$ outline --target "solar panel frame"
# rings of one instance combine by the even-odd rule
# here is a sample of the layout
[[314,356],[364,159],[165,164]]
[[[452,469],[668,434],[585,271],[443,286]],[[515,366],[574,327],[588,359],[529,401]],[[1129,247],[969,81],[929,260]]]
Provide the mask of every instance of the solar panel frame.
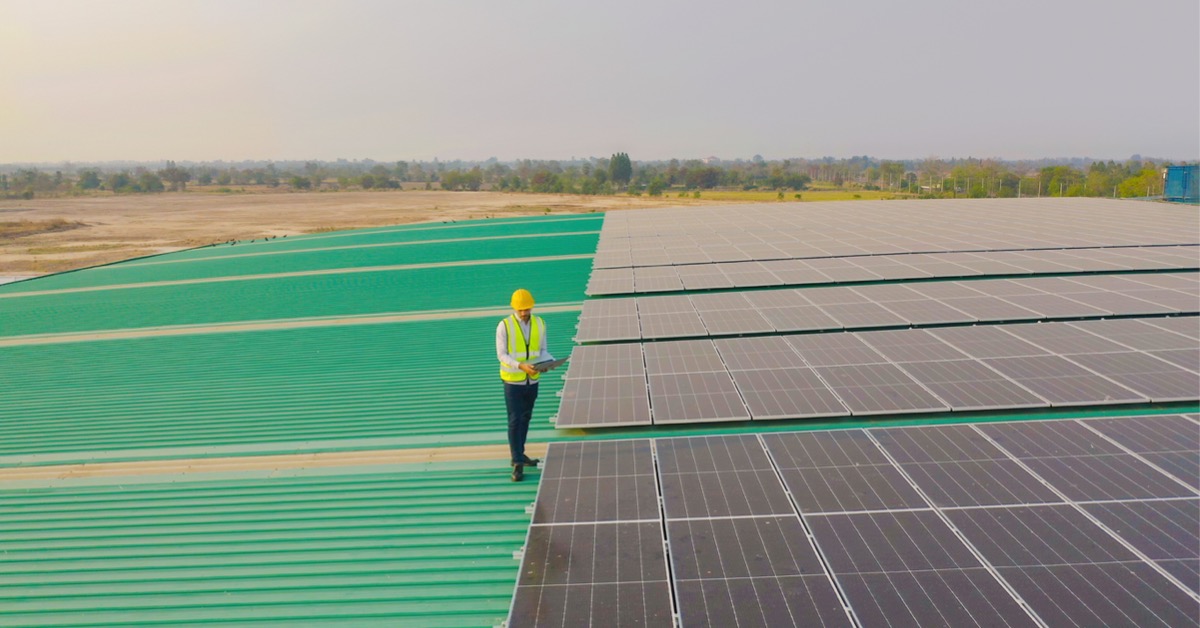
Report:
[[[1196,533],[1200,528],[1200,500],[1194,499],[1097,503],[1080,505],[1084,510],[1114,531],[1155,563],[1174,576],[1192,591],[1200,590],[1200,536]],[[1181,560],[1177,556],[1191,556]]]
[[843,329],[842,325],[817,306],[809,305],[787,308],[767,308],[759,310],[760,315],[779,332],[812,331],[830,330],[831,331]]
[[904,371],[948,405],[952,411],[968,411],[1048,407],[1051,402],[1033,393],[1027,388],[989,368],[983,363],[975,360],[965,359],[950,361],[926,362],[908,362],[903,364]]
[[909,321],[886,307],[875,303],[848,303],[846,304],[829,304],[820,306],[822,310],[846,329],[866,328],[894,327],[908,325]]
[[814,367],[858,365],[863,364],[884,364],[889,361],[865,342],[853,334],[811,334],[813,335],[788,336],[784,338],[804,360],[807,365]]
[[751,416],[741,399],[735,384],[727,371],[675,374],[649,374],[649,394],[653,419],[655,424],[743,421],[750,420]]
[[611,316],[597,317],[589,317],[581,316],[574,338],[575,342],[579,343],[600,341],[639,340],[642,336],[639,318],[635,315],[630,317]]
[[609,427],[652,424],[652,418],[646,377],[642,375],[593,378],[582,378],[565,382],[557,414],[554,420],[556,427],[560,429],[574,427]]
[[710,336],[774,332],[776,328],[756,310],[747,309],[742,311],[724,310],[707,310],[700,312],[700,317],[704,326]]
[[[1007,623],[1111,623],[1121,618],[1172,624],[1195,620],[1195,582],[1200,581],[1200,493],[1154,465],[1149,456],[1185,451],[1200,464],[1199,416],[1166,415],[1048,420],[942,426],[920,426],[656,439],[652,442],[667,517],[631,522],[646,528],[636,543],[656,567],[647,571],[641,553],[615,578],[612,555],[622,555],[620,542],[558,544],[558,564],[575,566],[551,571],[538,593],[558,621],[590,621],[604,604],[629,603],[618,612],[668,607],[673,589],[684,623],[763,618],[799,624],[839,617],[832,579],[857,621],[926,624],[932,616],[958,624],[987,618]],[[559,444],[552,445],[545,472],[549,478],[596,477],[628,469],[643,475],[651,466],[645,441],[609,446],[609,460],[585,456],[597,443],[570,443],[582,452],[556,472]],[[1062,457],[1088,462],[1120,460],[1115,487],[1135,486],[1152,497],[1112,499],[1110,492],[1079,491],[1081,477],[1104,478],[1090,463],[1070,478],[1047,464]],[[530,526],[588,537],[605,524],[562,524]],[[665,593],[656,556],[669,545],[672,570]],[[647,580],[655,591],[626,589],[619,597],[609,588]],[[908,492],[902,500],[865,492],[881,486]],[[531,582],[522,580],[517,588],[527,610]],[[525,560],[537,564],[541,545],[531,544]],[[1027,491],[1034,497],[1028,503],[1006,504]],[[707,604],[703,596],[722,593],[721,604]],[[575,559],[578,550],[587,548],[599,556]],[[1159,496],[1158,484],[1178,495]],[[820,595],[820,601],[798,602],[807,595]],[[820,551],[824,565],[804,549]]]
[[1090,370],[1106,377],[1148,398],[1154,403],[1200,400],[1200,381],[1194,373],[1145,353],[1131,351],[1127,352],[1081,355],[1072,355],[1068,359]]
[[813,370],[806,367],[784,369],[765,369],[746,371],[732,371],[731,376],[753,419],[760,420],[843,416],[849,413],[848,409],[831,389],[823,383]]
[[871,347],[890,362],[900,364],[911,362],[927,362],[969,359],[970,356],[926,331],[919,329],[873,331],[857,333],[857,337]]
[[565,378],[567,382],[583,379],[600,377],[639,376],[644,378],[645,370],[643,351],[641,344],[625,343],[621,344],[580,346],[572,350],[572,360],[568,362],[568,367]]
[[1132,403],[1144,403],[1148,401],[1146,397],[1082,367],[1062,357],[1053,355],[1042,355],[1011,358],[994,358],[982,360],[985,364],[1050,402],[1052,406],[1097,405]]
[[850,410],[854,416],[882,414],[921,413],[948,411],[949,407],[898,367],[891,364],[856,364],[845,366],[832,366],[814,367],[814,370]]
[[731,339],[716,339],[713,343],[722,361],[731,372],[742,370],[805,368],[805,362],[786,339],[778,336]]
[[1155,324],[1155,320],[1137,319],[1108,320],[1072,322],[1068,325],[1073,329],[1082,330],[1110,340],[1130,349],[1142,351],[1200,348],[1200,342],[1169,331]]
[[[1160,623],[1168,625],[1185,625],[1196,601],[1179,589],[1074,508],[1065,504],[1021,507],[950,510],[946,513],[968,539],[1039,615],[1052,625],[1106,623],[1105,618],[1127,617],[1133,626]],[[1073,591],[1096,591],[1083,602]],[[1092,609],[1105,606],[1107,612],[1099,614]],[[1076,580],[1076,586],[1067,585]]]
[[726,368],[712,339],[693,340],[650,343],[644,345],[644,351],[647,373],[651,375],[682,374],[716,372],[724,373]]
[[692,338],[708,336],[708,331],[699,315],[694,312],[677,312],[662,314],[643,314],[639,315],[642,339]]

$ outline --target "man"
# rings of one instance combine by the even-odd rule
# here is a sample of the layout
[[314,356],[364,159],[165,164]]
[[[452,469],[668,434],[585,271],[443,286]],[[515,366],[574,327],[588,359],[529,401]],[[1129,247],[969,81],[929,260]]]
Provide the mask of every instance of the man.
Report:
[[525,455],[525,443],[534,406],[537,397],[540,372],[534,367],[535,363],[554,360],[547,349],[545,324],[541,318],[532,315],[532,309],[535,303],[530,291],[522,288],[515,291],[511,299],[512,315],[499,322],[496,332],[496,350],[500,365],[500,375],[503,382],[508,419],[508,433],[513,481],[520,481],[524,478],[524,466],[536,467],[540,461]]

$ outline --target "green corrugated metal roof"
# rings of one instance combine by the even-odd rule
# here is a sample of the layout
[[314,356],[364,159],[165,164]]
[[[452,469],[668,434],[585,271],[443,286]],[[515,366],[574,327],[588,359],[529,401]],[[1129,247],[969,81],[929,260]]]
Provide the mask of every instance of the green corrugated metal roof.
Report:
[[[507,236],[500,238],[459,241],[406,242],[387,245],[367,245],[357,242],[342,242],[338,246],[347,248],[272,251],[268,254],[232,254],[225,257],[174,261],[166,262],[105,266],[83,273],[66,273],[35,282],[18,284],[1,294],[19,293],[21,287],[36,291],[153,282],[191,280],[214,277],[232,277],[277,273],[291,273],[322,270],[489,260],[510,257],[549,257],[594,252],[599,229],[593,229],[582,233],[552,234],[538,233],[530,237]],[[271,249],[275,241],[263,245],[263,249]]]
[[235,623],[463,626],[494,626],[505,620],[519,564],[512,554],[522,546],[529,520],[524,507],[533,501],[537,483],[508,483],[504,470],[493,466],[459,464],[371,470],[365,472],[325,471],[305,477],[255,478],[139,483],[126,477],[103,484],[62,482],[44,488],[0,488],[0,624],[28,626],[118,626]]
[[[76,462],[84,460],[177,457],[182,454],[227,455],[219,446],[273,443],[292,451],[505,443],[505,416],[494,352],[494,335],[499,316],[477,318],[148,338],[95,342],[0,347],[0,369],[6,390],[0,402],[0,416],[21,419],[4,425],[0,446],[0,465]],[[568,353],[578,313],[544,314],[554,351]],[[554,393],[561,389],[561,370],[546,374],[534,420],[543,425],[556,408]],[[414,366],[421,362],[440,365],[424,371]]]
[[451,223],[425,223],[320,233],[253,242],[241,241],[234,246],[202,247],[171,254],[168,259],[158,256],[127,261],[116,265],[127,266],[223,257],[255,253],[303,250],[353,245],[369,245],[469,238],[520,236],[530,233],[549,234],[593,230],[599,230],[603,222],[604,214],[567,214],[505,219],[462,221]]
[[[0,379],[0,467],[153,459],[171,469],[175,460],[295,452],[394,449],[506,443],[504,410],[493,349],[495,326],[515,286],[531,288],[541,305],[566,305],[558,312],[545,311],[553,351],[568,352],[603,217],[571,216],[384,228],[193,250],[0,287]],[[112,478],[0,481],[0,625],[195,625],[221,623],[492,626],[506,617],[519,565],[513,556],[525,539],[536,482],[511,483],[504,459],[450,464],[215,473],[144,477],[133,467]],[[548,428],[562,372],[547,374],[534,423]],[[299,328],[236,330],[221,326],[245,321],[301,324]],[[144,337],[70,337],[71,332],[143,331]],[[119,288],[114,283],[209,280],[219,281]],[[33,296],[3,297],[32,291],[79,290]],[[404,266],[446,262],[463,265],[419,268]],[[513,258],[575,256],[519,263]],[[418,320],[378,319],[412,313]],[[334,274],[268,276],[334,270]],[[182,335],[149,335],[164,327]],[[268,275],[244,281],[225,277]],[[358,273],[363,266],[391,267]]]

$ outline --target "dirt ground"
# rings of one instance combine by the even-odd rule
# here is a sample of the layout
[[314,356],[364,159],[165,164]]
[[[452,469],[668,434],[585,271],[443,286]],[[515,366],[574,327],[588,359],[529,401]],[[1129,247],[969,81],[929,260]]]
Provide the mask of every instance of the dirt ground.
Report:
[[531,194],[490,192],[402,191],[219,194],[196,190],[186,192],[148,195],[113,195],[0,201],[0,233],[0,276],[17,277],[64,271],[223,241],[443,220],[460,220],[554,213],[569,213],[702,203],[695,199]]

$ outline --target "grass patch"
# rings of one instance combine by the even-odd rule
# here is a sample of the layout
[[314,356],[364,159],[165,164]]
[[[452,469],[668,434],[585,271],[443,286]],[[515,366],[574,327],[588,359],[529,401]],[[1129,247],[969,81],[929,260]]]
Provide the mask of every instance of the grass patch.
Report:
[[24,220],[20,221],[0,222],[0,238],[16,238],[39,234],[66,231],[86,226],[86,224],[78,221],[69,221],[62,219],[49,219],[51,220],[34,221]]

